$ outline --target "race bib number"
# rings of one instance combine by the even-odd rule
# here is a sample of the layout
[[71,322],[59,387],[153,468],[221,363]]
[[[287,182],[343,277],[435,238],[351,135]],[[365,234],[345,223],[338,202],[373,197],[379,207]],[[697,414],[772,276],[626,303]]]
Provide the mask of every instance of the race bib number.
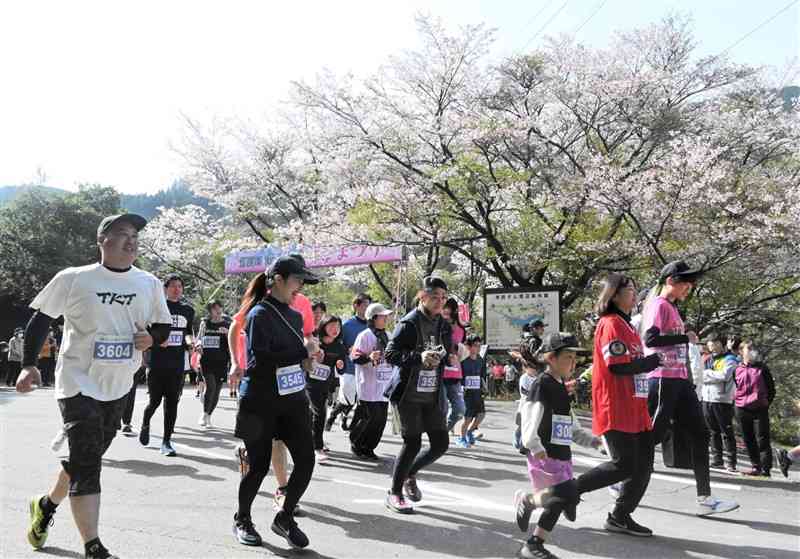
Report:
[[393,366],[387,363],[382,363],[377,365],[375,369],[376,375],[377,380],[382,383],[390,381],[393,375]]
[[464,379],[464,385],[465,389],[470,390],[479,390],[481,387],[481,378],[478,376],[465,376]]
[[313,371],[309,373],[309,378],[319,381],[325,381],[329,378],[331,370],[329,366],[322,364],[316,364],[316,365]]
[[551,439],[550,444],[568,446],[572,444],[572,415],[563,415],[553,414],[552,419]]
[[202,345],[204,349],[220,349],[220,336],[204,336],[202,340]]
[[93,353],[93,360],[98,363],[105,364],[118,365],[132,360],[134,355],[134,344],[131,336],[98,335],[95,339]]
[[634,398],[648,398],[649,392],[649,388],[648,373],[641,373],[633,376],[634,386]]
[[305,374],[299,364],[276,369],[276,373],[278,392],[280,396],[284,396],[301,391],[305,388]]
[[183,346],[183,331],[178,331],[174,330],[170,332],[167,342],[168,347]]
[[421,393],[431,393],[436,391],[437,387],[437,372],[434,370],[420,370],[419,372],[417,386],[417,391]]

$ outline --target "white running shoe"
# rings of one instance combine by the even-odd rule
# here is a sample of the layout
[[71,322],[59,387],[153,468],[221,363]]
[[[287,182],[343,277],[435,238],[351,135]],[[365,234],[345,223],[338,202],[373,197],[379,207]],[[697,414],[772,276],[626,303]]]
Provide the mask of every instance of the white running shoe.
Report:
[[198,421],[198,425],[202,427],[207,427],[207,414],[203,413]]
[[213,426],[211,419],[211,414],[206,414],[206,427],[208,428],[212,428]]
[[741,506],[737,503],[732,501],[723,501],[718,499],[713,496],[707,496],[703,497],[698,497],[697,507],[697,516],[708,516],[716,514],[726,513],[737,509]]
[[50,447],[53,452],[57,452],[60,450],[67,438],[66,429],[62,428],[57,434],[51,442]]

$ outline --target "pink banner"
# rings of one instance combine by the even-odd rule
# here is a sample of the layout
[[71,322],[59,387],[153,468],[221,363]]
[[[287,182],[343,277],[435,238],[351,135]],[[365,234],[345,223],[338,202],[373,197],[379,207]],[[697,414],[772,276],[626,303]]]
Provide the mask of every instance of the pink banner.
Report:
[[382,263],[398,262],[403,260],[403,247],[375,247],[364,245],[356,245],[341,247],[305,247],[300,249],[296,247],[282,248],[271,246],[256,250],[235,252],[227,256],[225,262],[225,274],[257,273],[264,271],[274,260],[283,255],[298,252],[304,256],[308,267],[313,268],[333,267]]

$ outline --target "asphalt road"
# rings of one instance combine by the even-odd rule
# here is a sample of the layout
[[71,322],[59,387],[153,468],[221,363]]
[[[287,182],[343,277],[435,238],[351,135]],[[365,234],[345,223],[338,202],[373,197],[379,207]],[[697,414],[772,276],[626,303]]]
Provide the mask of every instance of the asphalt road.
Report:
[[[388,428],[377,451],[385,460],[380,464],[364,463],[351,457],[346,435],[337,427],[325,437],[333,452],[330,461],[315,468],[314,477],[302,503],[309,515],[297,520],[312,542],[305,552],[289,552],[285,542],[270,532],[274,476],[267,476],[253,510],[254,520],[265,541],[263,548],[241,547],[230,534],[239,474],[233,453],[238,441],[231,435],[235,412],[234,402],[223,396],[211,430],[202,430],[196,423],[202,408],[188,387],[182,398],[174,441],[178,456],[170,459],[159,454],[162,413],[154,415],[150,448],[141,447],[137,438],[117,437],[103,461],[103,501],[100,536],[109,549],[122,557],[179,558],[287,556],[333,558],[436,557],[484,558],[514,557],[525,537],[515,526],[511,501],[515,489],[529,487],[525,461],[511,446],[514,403],[489,402],[484,441],[471,450],[451,448],[447,455],[419,477],[424,498],[414,515],[402,516],[386,510],[383,500],[389,484],[391,461],[401,442]],[[712,473],[712,491],[721,498],[738,500],[741,509],[713,518],[696,518],[694,480],[690,471],[664,469],[657,455],[656,472],[635,519],[654,530],[655,538],[637,538],[605,532],[602,525],[613,499],[605,489],[585,496],[574,524],[562,519],[552,533],[550,550],[561,557],[589,558],[800,558],[800,471],[786,481],[776,470],[771,481]],[[0,511],[0,557],[82,557],[82,547],[66,501],[59,509],[45,549],[33,553],[26,541],[29,498],[46,492],[59,469],[59,459],[48,446],[62,423],[51,390],[40,390],[25,396],[0,388]],[[575,447],[576,475],[604,459],[596,451]],[[146,394],[140,387],[133,421],[140,422]]]

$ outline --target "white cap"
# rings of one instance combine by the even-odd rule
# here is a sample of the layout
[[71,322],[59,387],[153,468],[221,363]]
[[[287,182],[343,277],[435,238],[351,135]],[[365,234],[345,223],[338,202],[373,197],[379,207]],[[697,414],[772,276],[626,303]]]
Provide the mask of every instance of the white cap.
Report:
[[394,312],[385,308],[382,304],[378,303],[371,303],[367,308],[365,313],[366,319],[370,320],[377,316],[388,316]]

